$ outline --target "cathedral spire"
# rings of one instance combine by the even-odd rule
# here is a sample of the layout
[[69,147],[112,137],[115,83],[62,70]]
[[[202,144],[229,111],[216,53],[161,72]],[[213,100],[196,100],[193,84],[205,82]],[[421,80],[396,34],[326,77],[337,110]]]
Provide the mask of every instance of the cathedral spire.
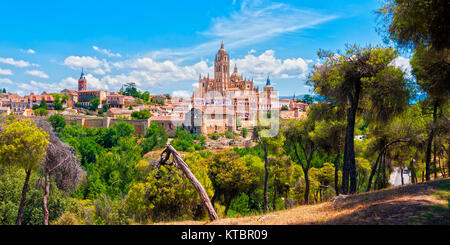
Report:
[[266,83],[266,86],[271,86],[271,84],[270,80],[269,75],[268,75]]
[[80,79],[84,79],[84,69],[82,66],[82,71],[80,77]]
[[221,49],[224,49],[224,44],[222,39],[221,45]]

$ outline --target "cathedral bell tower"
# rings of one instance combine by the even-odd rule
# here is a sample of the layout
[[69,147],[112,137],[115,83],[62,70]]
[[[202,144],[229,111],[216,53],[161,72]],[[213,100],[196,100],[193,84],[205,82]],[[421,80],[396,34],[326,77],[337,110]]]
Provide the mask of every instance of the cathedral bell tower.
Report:
[[215,58],[214,72],[215,86],[216,84],[215,90],[223,94],[226,89],[230,87],[230,73],[229,68],[230,64],[229,57],[228,53],[225,51],[223,42],[222,41],[221,47],[217,54]]
[[78,80],[78,91],[86,91],[87,89],[87,82],[85,76],[83,72],[83,68],[82,71],[82,72],[79,79]]

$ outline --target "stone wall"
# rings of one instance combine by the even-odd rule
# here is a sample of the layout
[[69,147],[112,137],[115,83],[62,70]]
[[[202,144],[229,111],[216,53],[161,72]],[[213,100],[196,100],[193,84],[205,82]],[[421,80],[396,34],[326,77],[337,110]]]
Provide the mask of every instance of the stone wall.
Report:
[[108,128],[115,124],[116,123],[123,121],[127,123],[129,123],[134,126],[136,135],[145,135],[146,131],[150,124],[148,119],[146,120],[134,120],[118,119],[114,119],[109,117],[99,118],[74,117],[73,116],[71,117],[65,117],[66,121],[68,125],[72,122],[75,122],[82,125],[82,126],[86,128],[99,127]]
[[110,126],[114,125],[114,124],[122,121],[130,124],[134,126],[136,135],[145,135],[147,129],[150,125],[149,121],[148,119],[140,120],[134,120],[118,119],[114,119],[110,118]]

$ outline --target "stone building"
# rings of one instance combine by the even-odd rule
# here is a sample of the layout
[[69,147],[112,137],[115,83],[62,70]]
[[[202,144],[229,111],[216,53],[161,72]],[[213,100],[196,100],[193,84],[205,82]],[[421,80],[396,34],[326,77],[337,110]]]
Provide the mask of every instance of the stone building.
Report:
[[78,100],[78,104],[82,106],[87,107],[91,105],[90,101],[95,98],[99,98],[100,102],[100,105],[106,103],[106,99],[109,94],[109,92],[108,91],[100,90],[87,90],[87,81],[84,74],[82,69],[82,72],[78,81],[78,94],[77,98]]
[[112,93],[106,96],[106,102],[109,106],[109,108],[124,108],[134,104],[135,102],[135,101],[134,97],[130,96],[121,95],[121,94]]
[[[188,130],[205,135],[212,133],[222,133],[226,131],[236,131],[243,127],[248,128],[252,128],[257,125],[258,119],[266,114],[270,111],[280,109],[278,95],[271,85],[269,77],[267,79],[266,85],[261,92],[259,88],[254,86],[254,81],[244,78],[238,71],[238,67],[235,65],[232,73],[230,73],[230,58],[222,43],[214,61],[214,78],[210,78],[209,74],[205,77],[200,75],[198,85],[195,90],[190,101],[190,105],[185,105],[186,108],[182,109],[188,118],[184,120],[183,125]],[[202,120],[190,120],[194,116]],[[173,119],[179,119],[175,115]],[[195,108],[194,112],[191,108]]]

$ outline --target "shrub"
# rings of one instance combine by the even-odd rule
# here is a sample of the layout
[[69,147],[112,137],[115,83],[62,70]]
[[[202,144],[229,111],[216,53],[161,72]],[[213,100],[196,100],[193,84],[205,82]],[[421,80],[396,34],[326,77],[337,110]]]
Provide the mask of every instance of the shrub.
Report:
[[48,118],[48,120],[56,132],[60,132],[66,126],[66,122],[63,116],[62,116],[58,114],[54,114]]
[[247,128],[243,128],[241,131],[242,137],[246,138],[248,134],[248,132]]
[[227,130],[225,133],[225,137],[229,139],[234,139],[235,136],[233,132]]
[[208,134],[208,137],[211,139],[215,140],[219,139],[219,135],[216,133],[210,133],[212,134]]

